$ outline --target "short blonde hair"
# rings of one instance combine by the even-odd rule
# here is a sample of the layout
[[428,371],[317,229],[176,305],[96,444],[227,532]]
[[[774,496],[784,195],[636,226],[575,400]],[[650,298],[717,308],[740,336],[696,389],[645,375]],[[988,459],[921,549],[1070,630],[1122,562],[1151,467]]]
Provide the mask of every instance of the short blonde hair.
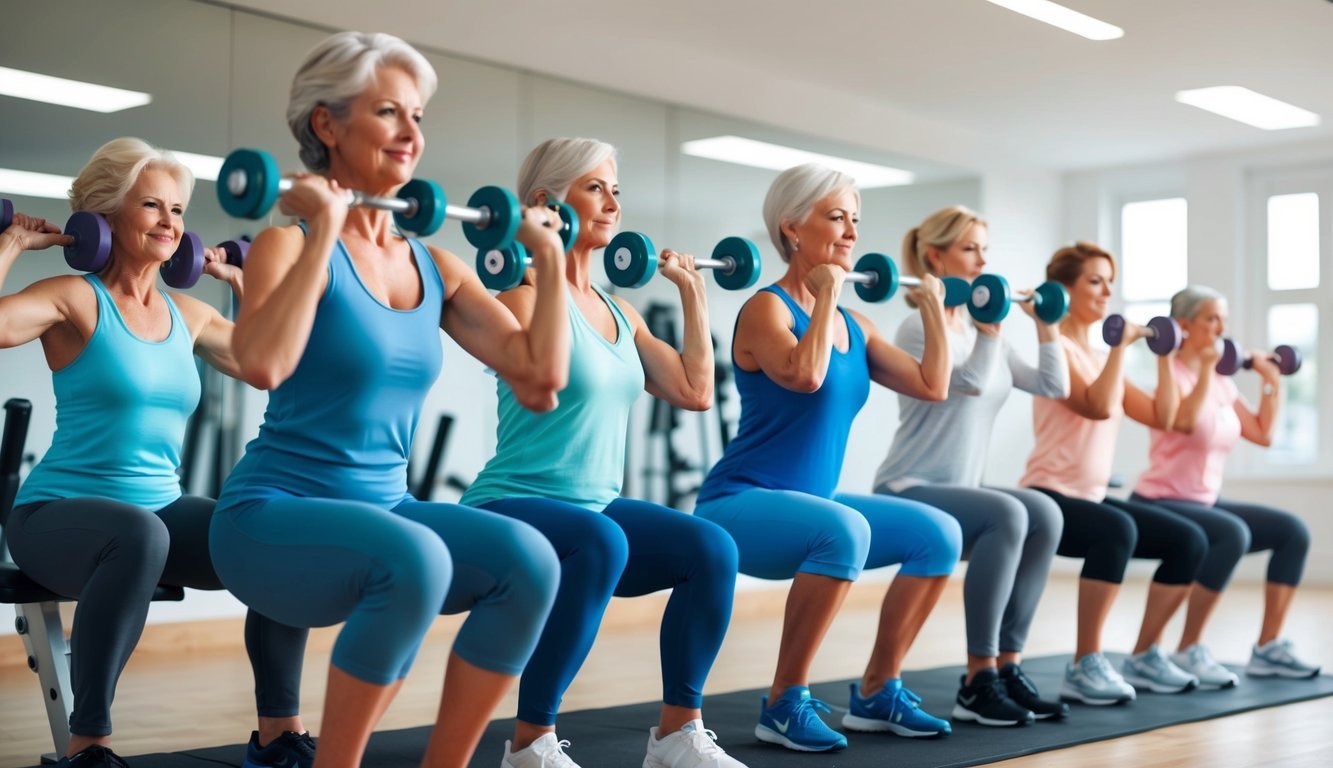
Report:
[[517,193],[523,204],[529,206],[537,204],[537,193],[545,191],[550,201],[563,201],[574,181],[609,160],[615,166],[617,162],[617,151],[614,146],[596,139],[580,138],[556,138],[542,142],[527,155],[519,171]]
[[194,183],[194,174],[169,151],[157,148],[138,138],[124,137],[111,140],[98,149],[74,180],[68,193],[71,209],[75,211],[89,211],[110,216],[120,210],[126,196],[146,168],[160,169],[170,174],[179,184],[183,203],[188,206]]
[[789,262],[792,248],[781,228],[784,223],[804,223],[818,202],[832,194],[846,190],[854,191],[859,205],[860,197],[853,178],[847,174],[813,163],[793,167],[779,174],[772,183],[763,203],[763,218],[771,240],[784,262]]
[[324,106],[339,120],[346,118],[351,104],[372,82],[381,67],[398,66],[412,76],[424,105],[433,94],[439,80],[427,58],[409,44],[397,37],[382,33],[367,33],[347,31],[335,34],[324,40],[308,53],[293,78],[286,117],[290,130],[298,142],[300,159],[312,172],[321,173],[327,171],[329,163],[328,149],[314,132],[310,119],[317,107]]

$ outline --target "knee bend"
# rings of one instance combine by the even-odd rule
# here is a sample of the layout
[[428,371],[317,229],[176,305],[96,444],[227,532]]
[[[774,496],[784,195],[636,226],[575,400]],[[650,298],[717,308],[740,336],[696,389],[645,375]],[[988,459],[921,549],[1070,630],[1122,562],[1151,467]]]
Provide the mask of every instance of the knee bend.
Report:
[[561,582],[561,563],[552,545],[539,531],[527,525],[517,524],[511,527],[505,541],[495,546],[494,554],[497,560],[508,565],[501,579],[508,585],[507,593],[513,598],[532,603],[549,606],[554,600],[556,592]]
[[689,552],[694,565],[694,570],[726,576],[734,577],[738,569],[739,554],[737,546],[732,536],[720,527],[704,521],[693,521],[699,524],[689,526],[688,532],[683,538],[684,548]]
[[1285,518],[1286,524],[1281,548],[1295,554],[1303,556],[1307,553],[1311,545],[1312,539],[1308,526],[1304,521],[1294,515],[1290,515]]
[[141,563],[146,567],[156,567],[159,573],[167,560],[170,544],[170,534],[164,522],[154,514],[146,513],[130,515],[118,522],[110,550],[136,563]]
[[963,547],[962,533],[960,525],[954,517],[942,515],[935,525],[928,529],[925,541],[932,572],[937,571],[942,575],[951,572],[961,556]]
[[836,523],[821,530],[809,552],[808,559],[824,564],[834,564],[858,571],[864,566],[870,551],[871,529],[869,522],[859,514],[850,514],[837,519]]
[[1224,558],[1230,561],[1238,562],[1249,550],[1252,540],[1252,535],[1247,525],[1239,519],[1228,520],[1226,525],[1219,531],[1212,545],[1212,549],[1217,557]]
[[414,605],[431,614],[436,614],[442,609],[453,575],[453,560],[443,541],[435,536],[422,536],[409,533],[397,540],[391,552],[387,552],[377,559],[381,572],[371,583],[380,585],[380,590],[389,594],[391,601],[405,606]]
[[1029,527],[1029,519],[1026,507],[1016,499],[1008,496],[997,496],[997,502],[991,510],[990,529],[989,534],[1013,548],[1021,546],[1021,542],[1026,538]]
[[[604,585],[608,591],[617,583],[627,564],[629,553],[627,538],[624,532],[613,520],[602,514],[591,514],[582,520],[583,524],[578,534],[579,544],[577,554],[564,559],[559,565],[565,574],[577,569],[580,578]],[[518,543],[519,548],[526,548],[526,543]]]

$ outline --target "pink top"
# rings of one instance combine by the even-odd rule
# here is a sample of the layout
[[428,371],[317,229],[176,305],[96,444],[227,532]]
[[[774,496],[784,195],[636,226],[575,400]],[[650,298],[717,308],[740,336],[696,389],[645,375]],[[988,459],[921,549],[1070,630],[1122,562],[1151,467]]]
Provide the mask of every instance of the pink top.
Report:
[[[1135,492],[1142,496],[1153,499],[1165,498],[1191,501],[1210,506],[1215,504],[1220,492],[1226,459],[1240,438],[1241,424],[1234,407],[1240,395],[1233,381],[1226,377],[1214,375],[1207,398],[1201,406],[1193,432],[1189,434],[1152,429],[1149,456],[1149,468],[1140,476]],[[1178,359],[1172,363],[1182,398],[1189,395],[1197,384],[1198,375]]]
[[[1123,402],[1119,400],[1111,404],[1109,418],[1104,420],[1089,419],[1073,411],[1064,400],[1035,397],[1033,406],[1035,442],[1021,486],[1045,488],[1070,497],[1099,502],[1105,498],[1112,467],[1115,442],[1124,413]],[[1071,368],[1087,382],[1095,380],[1105,367],[1107,354],[1088,351],[1062,334],[1060,339]]]

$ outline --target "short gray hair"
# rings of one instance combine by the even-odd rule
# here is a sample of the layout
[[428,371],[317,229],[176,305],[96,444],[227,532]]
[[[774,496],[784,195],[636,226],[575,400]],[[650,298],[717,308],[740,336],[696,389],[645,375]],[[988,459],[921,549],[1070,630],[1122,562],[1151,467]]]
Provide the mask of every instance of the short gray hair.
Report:
[[529,206],[537,204],[537,193],[545,191],[550,201],[563,201],[573,183],[579,178],[609,160],[615,165],[617,152],[614,146],[596,139],[580,138],[558,138],[545,141],[532,150],[525,159],[519,172],[517,193],[523,204]]
[[855,192],[859,204],[860,196],[853,179],[850,175],[813,163],[793,167],[779,174],[770,187],[763,205],[763,216],[770,238],[784,262],[789,261],[792,250],[791,245],[781,230],[783,224],[789,222],[800,224],[808,218],[817,203],[831,194],[849,189]]
[[400,67],[413,77],[424,104],[433,94],[439,81],[432,66],[421,53],[400,38],[382,33],[367,33],[347,31],[335,34],[324,40],[308,53],[293,78],[286,117],[290,130],[298,142],[300,159],[312,171],[323,174],[329,167],[329,152],[312,129],[311,118],[317,107],[324,106],[338,119],[345,118],[352,102],[371,82],[381,67]]
[[1170,312],[1172,318],[1179,320],[1192,320],[1198,313],[1204,304],[1210,301],[1218,301],[1222,306],[1226,306],[1226,297],[1214,289],[1200,285],[1190,285],[1173,295],[1171,299]]
[[107,142],[96,151],[74,180],[68,193],[71,209],[75,211],[89,211],[105,215],[114,214],[120,209],[126,196],[146,168],[160,169],[170,174],[179,184],[183,204],[189,204],[195,178],[192,172],[169,151],[157,148],[138,138],[122,137]]

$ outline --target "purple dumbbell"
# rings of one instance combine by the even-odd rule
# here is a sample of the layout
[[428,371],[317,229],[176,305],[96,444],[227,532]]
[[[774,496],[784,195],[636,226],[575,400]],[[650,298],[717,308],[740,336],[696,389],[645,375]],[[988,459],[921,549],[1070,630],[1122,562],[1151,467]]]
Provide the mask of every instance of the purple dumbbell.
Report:
[[[1222,353],[1215,368],[1218,374],[1232,376],[1242,368],[1253,369],[1253,356],[1244,355],[1237,344],[1231,339],[1222,339]],[[1301,369],[1302,360],[1299,350],[1289,345],[1279,345],[1267,358],[1277,365],[1281,375],[1288,376],[1297,372]]]
[[[1159,316],[1151,319],[1146,326],[1144,334],[1149,348],[1156,355],[1163,356],[1171,353],[1178,349],[1182,340],[1182,333],[1176,322],[1171,318]],[[1103,323],[1103,340],[1110,346],[1114,347],[1119,345],[1123,337],[1127,322],[1122,315],[1114,314],[1107,317]]]
[[[202,241],[195,233],[186,231],[183,235],[179,246],[171,258],[161,268],[163,279],[169,286],[183,290],[193,287],[202,276],[205,262]],[[248,254],[249,242],[243,239],[226,241],[218,245],[226,252],[226,263],[243,268],[245,258]]]
[[0,233],[9,228],[13,222],[14,212],[14,208],[12,202],[8,199],[0,198]]

